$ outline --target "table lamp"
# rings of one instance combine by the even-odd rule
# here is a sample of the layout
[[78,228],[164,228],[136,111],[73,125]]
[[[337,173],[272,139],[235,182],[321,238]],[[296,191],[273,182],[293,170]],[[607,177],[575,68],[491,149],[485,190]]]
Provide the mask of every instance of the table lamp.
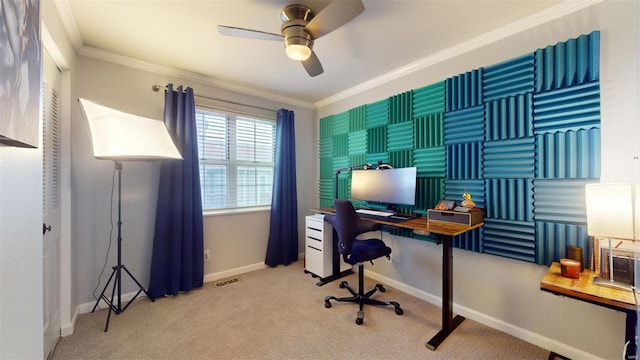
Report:
[[598,277],[594,278],[594,284],[631,290],[631,285],[614,280],[614,275],[612,238],[623,240],[635,240],[634,226],[639,222],[634,213],[634,201],[637,205],[639,200],[634,195],[634,189],[630,183],[598,183],[585,185],[585,190],[587,225],[588,236],[608,238],[608,260],[609,278]]
[[[122,238],[121,231],[122,227],[121,214],[122,161],[143,160],[156,160],[167,159],[182,160],[181,155],[174,143],[163,121],[143,117],[127,113],[103,106],[85,99],[79,99],[82,112],[88,123],[93,156],[98,159],[113,160],[118,174],[118,216],[117,265],[112,267],[113,271],[91,312],[95,311],[100,301],[104,300],[109,308],[106,325],[104,331],[107,333],[112,310],[115,314],[120,314],[143,292],[153,301],[144,288],[122,263]],[[121,287],[122,271],[129,275],[132,280],[138,285],[139,290],[123,308],[121,300]],[[112,280],[114,280],[110,298],[104,294]],[[113,302],[117,290],[117,302]]]

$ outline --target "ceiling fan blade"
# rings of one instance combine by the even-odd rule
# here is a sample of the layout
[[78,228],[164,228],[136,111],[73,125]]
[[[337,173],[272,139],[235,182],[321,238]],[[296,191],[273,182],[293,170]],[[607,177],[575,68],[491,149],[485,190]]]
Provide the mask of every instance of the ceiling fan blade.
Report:
[[305,30],[311,35],[314,40],[338,28],[351,20],[364,11],[364,5],[361,0],[345,1],[340,1],[338,0],[333,2],[321,11],[305,26]]
[[318,76],[324,72],[323,68],[315,52],[313,50],[310,57],[306,60],[302,61],[302,63],[304,67],[308,74],[312,77]]
[[221,35],[248,38],[264,40],[268,40],[283,41],[283,36],[280,34],[271,33],[262,31],[222,25],[217,26],[218,31]]

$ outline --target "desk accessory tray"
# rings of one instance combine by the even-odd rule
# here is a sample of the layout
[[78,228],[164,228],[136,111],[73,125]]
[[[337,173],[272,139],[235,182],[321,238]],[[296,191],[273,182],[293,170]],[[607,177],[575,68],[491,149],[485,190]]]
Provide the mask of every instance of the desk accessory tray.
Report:
[[481,211],[474,210],[465,213],[461,212],[441,210],[428,209],[427,213],[429,221],[438,221],[461,224],[471,226],[483,222],[483,212]]

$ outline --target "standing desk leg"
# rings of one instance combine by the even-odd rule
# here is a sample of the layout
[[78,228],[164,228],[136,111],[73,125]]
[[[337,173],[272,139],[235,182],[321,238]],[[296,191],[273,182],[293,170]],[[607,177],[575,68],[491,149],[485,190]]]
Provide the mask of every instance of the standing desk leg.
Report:
[[436,243],[442,245],[443,258],[442,259],[442,275],[443,279],[442,290],[442,329],[432,338],[427,342],[426,347],[431,350],[435,350],[447,337],[453,331],[466,319],[459,315],[453,318],[453,266],[452,237],[444,235],[437,235]]
[[340,272],[340,254],[338,250],[337,239],[337,235],[334,229],[333,231],[333,235],[332,239],[333,243],[332,266],[332,275],[326,277],[321,279],[320,281],[315,284],[318,286],[322,286],[328,283],[351,274],[353,274],[353,270],[351,268],[347,270]]
[[626,313],[625,339],[625,342],[629,342],[629,343],[626,349],[626,354],[623,354],[623,358],[627,360],[633,360],[637,359],[636,355],[637,349],[636,338],[637,312],[634,310],[627,310]]

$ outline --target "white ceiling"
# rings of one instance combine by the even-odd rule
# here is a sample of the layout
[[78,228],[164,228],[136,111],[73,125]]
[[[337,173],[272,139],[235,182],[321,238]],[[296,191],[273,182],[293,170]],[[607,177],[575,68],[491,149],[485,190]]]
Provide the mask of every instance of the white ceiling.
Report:
[[541,22],[586,0],[364,0],[365,11],[344,26],[318,39],[314,45],[314,50],[323,64],[324,74],[311,78],[300,64],[286,57],[283,42],[221,36],[217,31],[217,25],[226,25],[280,33],[280,12],[288,3],[303,3],[318,12],[332,2],[325,0],[65,0],[55,0],[76,48],[80,54],[121,62],[125,59],[154,64],[186,73],[217,85],[232,89],[249,89],[254,93],[262,93],[269,98],[289,99],[308,104],[316,104],[359,85],[398,71],[409,64],[419,63],[447,49],[518,23],[525,27],[533,21]]

